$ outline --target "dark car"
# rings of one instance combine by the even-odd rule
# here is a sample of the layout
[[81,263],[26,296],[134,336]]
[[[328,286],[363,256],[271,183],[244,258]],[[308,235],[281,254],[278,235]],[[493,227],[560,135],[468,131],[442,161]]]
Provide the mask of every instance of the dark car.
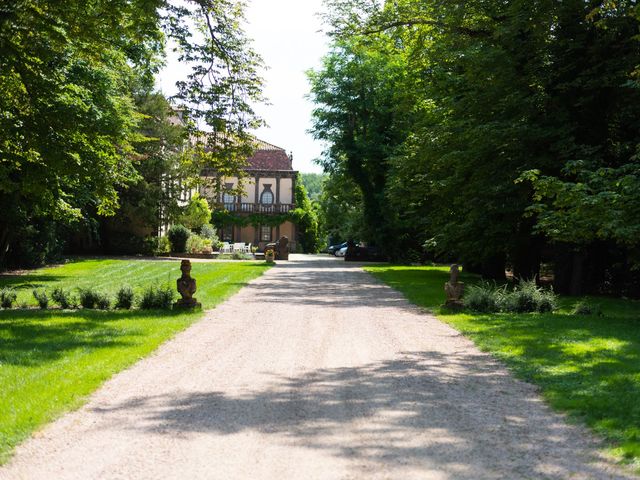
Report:
[[348,250],[345,255],[345,261],[353,261],[376,262],[383,262],[388,260],[381,250],[374,246],[363,246],[355,245],[351,251]]
[[342,242],[344,243],[329,246],[327,250],[329,254],[335,255],[337,251],[347,246],[347,242]]

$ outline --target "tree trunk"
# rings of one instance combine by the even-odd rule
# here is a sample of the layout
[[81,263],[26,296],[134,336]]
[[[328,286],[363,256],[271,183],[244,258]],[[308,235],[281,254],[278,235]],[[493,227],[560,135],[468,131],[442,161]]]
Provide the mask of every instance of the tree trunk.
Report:
[[6,226],[0,227],[0,271],[6,267],[6,262],[7,256],[10,246],[10,234],[9,236],[10,229]]
[[516,248],[513,257],[513,274],[515,279],[529,280],[534,278],[539,282],[541,255],[541,248],[540,241],[536,239],[532,239],[523,243]]
[[573,253],[572,264],[571,278],[570,287],[570,294],[574,296],[581,295],[583,291],[584,277],[584,264],[585,256],[582,251],[577,251]]
[[506,262],[505,255],[499,254],[491,257],[487,259],[482,263],[481,267],[481,271],[483,278],[492,280],[501,281],[505,281],[505,266]]

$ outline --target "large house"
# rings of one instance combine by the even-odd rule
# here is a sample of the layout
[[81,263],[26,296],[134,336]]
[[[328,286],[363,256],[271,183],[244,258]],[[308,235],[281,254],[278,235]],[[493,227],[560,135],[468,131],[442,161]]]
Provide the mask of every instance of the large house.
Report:
[[[211,190],[203,187],[201,194],[208,198],[210,203],[229,212],[230,216],[241,221],[232,221],[222,226],[219,232],[220,240],[231,243],[239,242],[250,243],[262,250],[265,246],[285,235],[289,240],[290,250],[295,251],[297,234],[295,225],[289,218],[276,224],[272,221],[277,214],[281,218],[295,208],[295,185],[297,173],[292,167],[292,157],[282,148],[258,140],[255,152],[248,160],[245,168],[246,176],[242,181],[243,195],[234,195],[226,193],[218,193],[214,199]],[[236,189],[238,185],[238,177],[229,177],[220,179],[226,190]],[[206,170],[201,173],[204,177],[212,179],[217,175],[214,170]]]

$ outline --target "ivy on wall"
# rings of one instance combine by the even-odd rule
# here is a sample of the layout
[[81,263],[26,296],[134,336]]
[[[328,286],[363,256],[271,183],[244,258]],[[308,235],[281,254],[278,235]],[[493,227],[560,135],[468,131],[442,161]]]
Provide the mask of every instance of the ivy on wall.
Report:
[[231,225],[243,227],[250,226],[258,227],[261,226],[269,226],[274,227],[288,221],[295,222],[299,215],[295,212],[302,209],[295,209],[285,214],[276,214],[278,215],[259,213],[254,213],[246,215],[241,215],[225,210],[215,210],[212,214],[212,222],[216,227],[221,228],[226,225]]

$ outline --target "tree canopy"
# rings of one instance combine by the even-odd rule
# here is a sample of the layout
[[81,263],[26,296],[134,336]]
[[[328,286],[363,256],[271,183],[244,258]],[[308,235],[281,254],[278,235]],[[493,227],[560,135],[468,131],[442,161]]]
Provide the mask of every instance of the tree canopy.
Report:
[[433,1],[405,0],[381,3],[362,0],[330,0],[326,19],[333,43],[321,69],[310,74],[312,98],[315,102],[314,134],[329,143],[321,164],[332,177],[347,177],[360,192],[365,225],[362,238],[383,247],[395,259],[425,257],[462,261],[469,268],[495,278],[504,277],[505,264],[519,277],[537,276],[542,262],[552,263],[558,289],[578,291],[585,285],[603,289],[615,263],[628,278],[638,247],[638,147],[640,139],[638,8],[635,2],[544,1],[540,2]]
[[[42,0],[21,0],[5,3],[0,8],[0,131],[0,208],[5,212],[0,219],[0,266],[16,262],[26,238],[38,236],[95,214],[112,215],[119,206],[119,195],[128,184],[140,181],[140,173],[135,167],[142,139],[140,105],[136,104],[135,93],[152,89],[153,76],[162,64],[166,38],[172,37],[181,48],[181,60],[192,70],[180,85],[178,99],[193,138],[207,138],[196,147],[198,166],[218,166],[232,172],[241,169],[240,155],[250,149],[248,130],[259,122],[249,103],[260,98],[259,59],[249,46],[242,30],[243,2],[231,0],[195,0],[174,3],[169,0],[136,1],[132,0],[98,0],[54,2]],[[203,127],[212,135],[197,135]]]

